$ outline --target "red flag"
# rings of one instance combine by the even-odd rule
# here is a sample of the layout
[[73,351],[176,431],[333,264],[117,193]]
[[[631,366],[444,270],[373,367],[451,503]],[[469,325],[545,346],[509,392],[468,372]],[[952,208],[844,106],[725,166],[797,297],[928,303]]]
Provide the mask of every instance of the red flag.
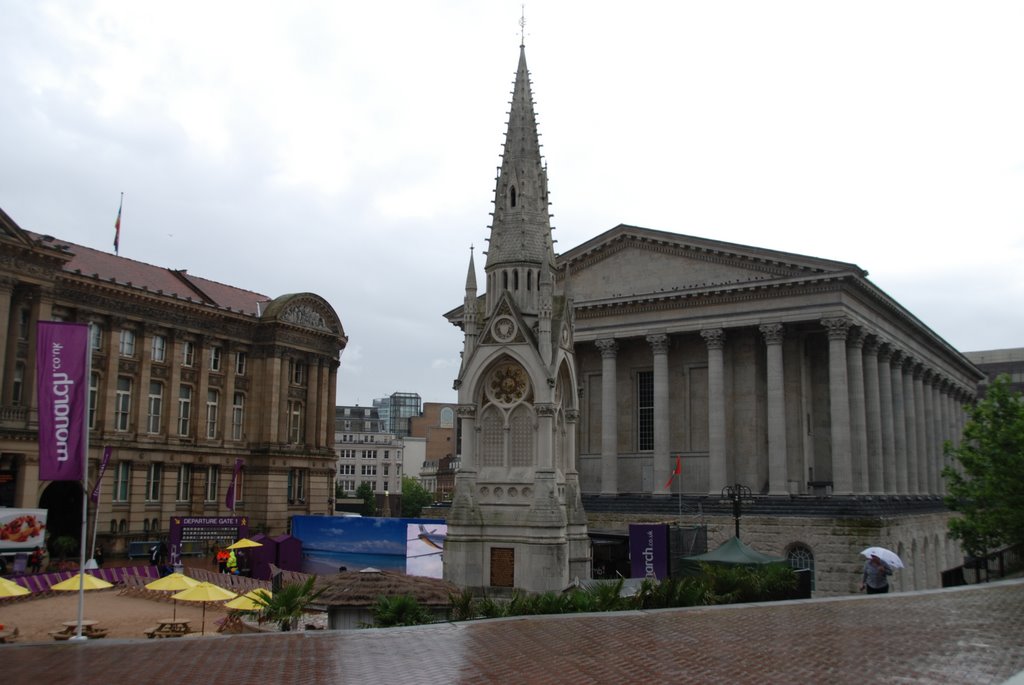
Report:
[[117,215],[115,223],[115,236],[113,244],[115,251],[115,255],[118,255],[119,243],[121,217],[123,205],[123,192],[122,194],[121,201],[119,205],[119,209]]
[[677,456],[675,469],[673,470],[669,479],[665,486],[666,489],[670,488],[670,487],[676,475],[681,475],[681,457]]

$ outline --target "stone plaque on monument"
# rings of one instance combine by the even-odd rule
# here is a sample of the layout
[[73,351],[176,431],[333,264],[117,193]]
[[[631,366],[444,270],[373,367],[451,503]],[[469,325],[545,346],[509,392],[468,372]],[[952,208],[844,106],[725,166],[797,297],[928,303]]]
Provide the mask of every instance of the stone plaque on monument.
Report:
[[514,587],[514,573],[515,567],[514,548],[491,548],[490,583],[491,587]]

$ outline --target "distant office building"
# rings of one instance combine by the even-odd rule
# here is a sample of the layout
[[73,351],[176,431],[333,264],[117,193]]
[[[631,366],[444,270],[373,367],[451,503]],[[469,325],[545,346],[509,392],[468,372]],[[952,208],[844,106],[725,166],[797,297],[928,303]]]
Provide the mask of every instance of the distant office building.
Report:
[[335,410],[335,449],[337,456],[336,483],[345,495],[352,496],[363,482],[369,483],[377,494],[401,493],[401,478],[403,474],[403,459],[404,445],[402,439],[389,431],[377,407],[337,406]]
[[400,393],[396,392],[387,397],[373,400],[373,405],[376,409],[388,432],[400,437],[409,436],[409,419],[420,415],[422,402],[420,395],[413,393]]
[[[410,419],[410,435],[425,439],[425,451],[423,465],[418,471],[421,484],[435,496],[435,501],[449,501],[454,490],[454,479],[458,464],[456,456],[457,446],[455,413],[456,404],[426,402],[423,406],[422,415]],[[411,475],[411,465],[407,464]]]
[[978,384],[978,396],[984,396],[986,386],[998,376],[1004,374],[1010,377],[1010,390],[1017,392],[1024,392],[1024,348],[1003,349],[965,352],[964,356],[974,363],[987,377]]

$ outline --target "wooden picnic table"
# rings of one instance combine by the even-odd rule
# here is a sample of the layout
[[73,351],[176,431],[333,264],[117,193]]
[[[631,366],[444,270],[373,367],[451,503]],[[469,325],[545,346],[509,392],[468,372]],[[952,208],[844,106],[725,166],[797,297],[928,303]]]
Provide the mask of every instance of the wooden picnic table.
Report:
[[165,618],[159,620],[158,625],[148,629],[144,632],[148,638],[181,637],[193,632],[190,623],[190,619]]
[[[63,629],[49,632],[49,634],[56,640],[67,640],[77,636],[79,621],[75,620],[71,620],[62,622]],[[83,619],[81,622],[83,636],[90,639],[97,639],[105,637],[108,631],[107,629],[97,627],[99,622],[95,620],[89,620]]]

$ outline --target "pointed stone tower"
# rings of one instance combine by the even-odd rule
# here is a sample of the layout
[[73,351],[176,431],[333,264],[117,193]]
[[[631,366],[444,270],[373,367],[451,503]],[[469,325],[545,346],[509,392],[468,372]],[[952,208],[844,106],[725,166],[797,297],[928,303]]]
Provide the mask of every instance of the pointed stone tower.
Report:
[[461,462],[448,524],[444,566],[444,578],[464,587],[477,589],[514,588],[536,592],[563,590],[574,578],[589,578],[591,567],[589,538],[580,496],[576,466],[577,381],[573,350],[573,311],[566,272],[563,292],[557,292],[546,170],[542,162],[524,46],[520,44],[520,54],[503,153],[495,191],[493,222],[486,257],[486,295],[478,298],[474,261],[471,252],[462,320],[464,343],[460,373],[456,383],[462,427]]

